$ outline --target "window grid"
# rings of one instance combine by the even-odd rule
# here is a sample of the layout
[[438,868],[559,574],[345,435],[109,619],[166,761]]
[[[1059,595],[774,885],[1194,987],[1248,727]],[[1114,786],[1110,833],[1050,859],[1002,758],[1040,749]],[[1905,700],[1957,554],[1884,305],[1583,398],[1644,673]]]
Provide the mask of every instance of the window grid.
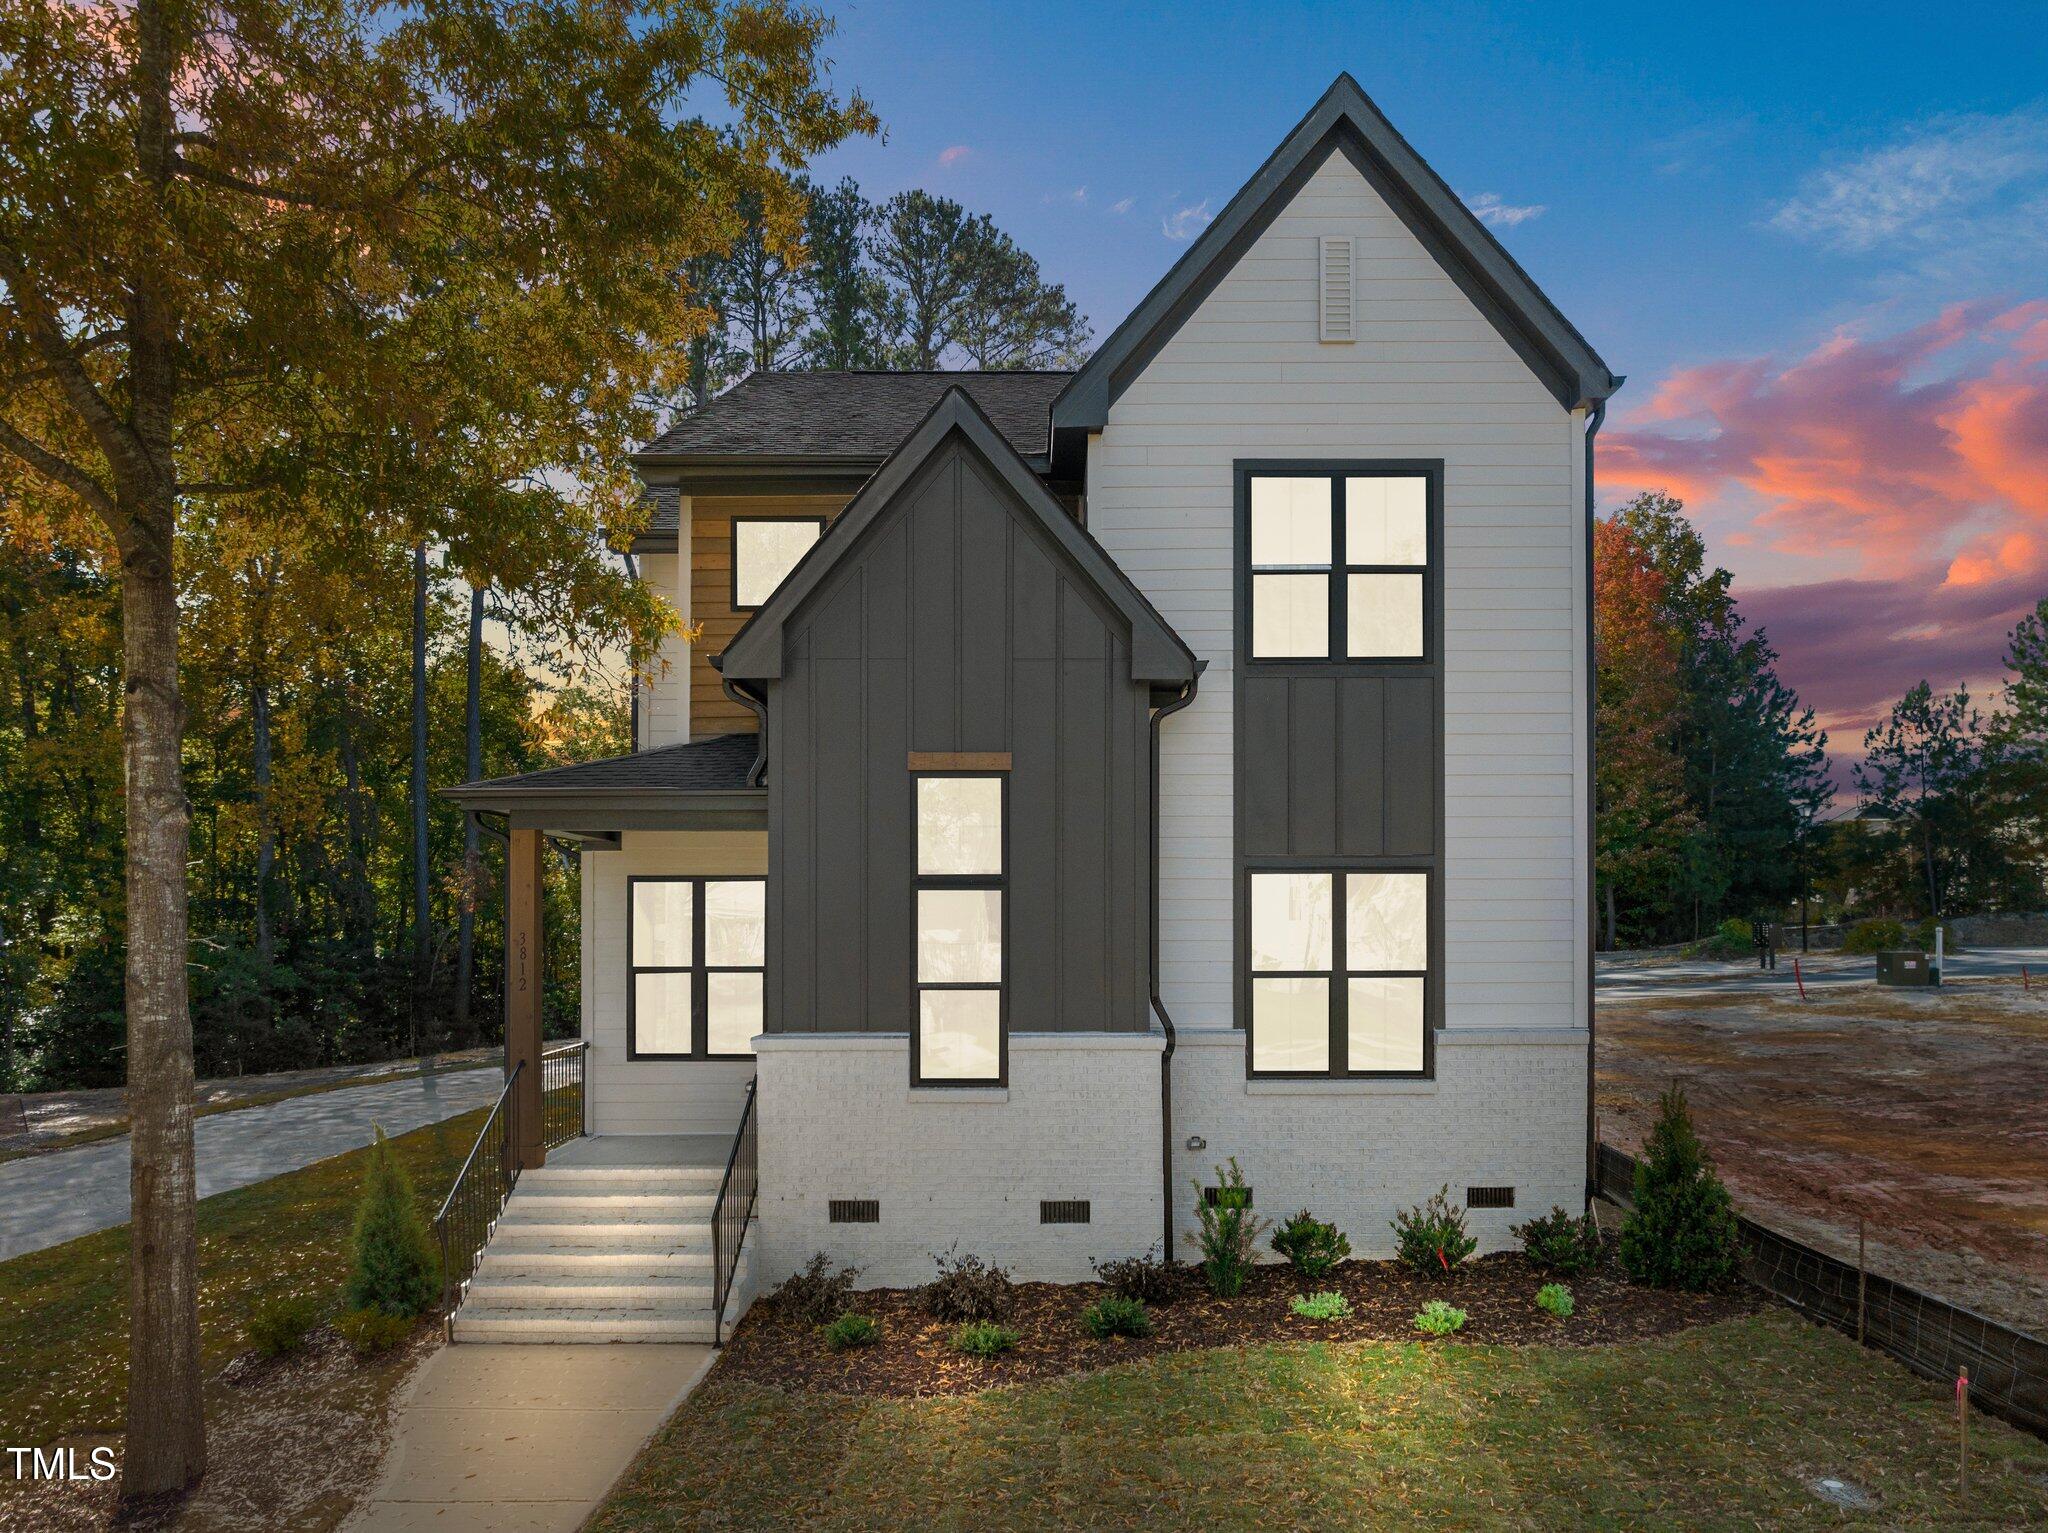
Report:
[[[1252,867],[1244,874],[1246,918],[1242,959],[1252,1001],[1245,1015],[1247,1072],[1253,1077],[1266,1079],[1373,1078],[1427,1078],[1433,1066],[1434,1030],[1431,1024],[1434,978],[1429,958],[1436,952],[1434,877],[1428,869],[1411,865],[1343,869],[1291,866]],[[1253,967],[1253,941],[1250,927],[1251,881],[1261,876],[1319,874],[1332,878],[1329,969],[1281,969]],[[1377,874],[1417,875],[1425,880],[1423,906],[1428,924],[1424,937],[1425,969],[1354,969],[1349,966],[1349,879]],[[1418,1069],[1397,1071],[1350,1069],[1349,980],[1385,978],[1416,979],[1422,982],[1422,1060]],[[1258,1068],[1257,991],[1259,980],[1322,980],[1328,985],[1328,1068],[1313,1070],[1279,1070]]]
[[[1434,482],[1429,475],[1402,468],[1349,468],[1339,471],[1256,470],[1249,479],[1301,479],[1326,481],[1330,488],[1330,557],[1327,563],[1267,564],[1251,562],[1251,495],[1245,500],[1247,567],[1249,575],[1248,606],[1245,614],[1247,659],[1262,663],[1336,664],[1430,664],[1433,660],[1432,624],[1434,595],[1430,573],[1437,556]],[[1418,564],[1353,563],[1347,558],[1347,480],[1377,479],[1421,479],[1425,486],[1425,562]],[[1327,628],[1324,653],[1307,655],[1259,654],[1252,638],[1251,616],[1256,609],[1261,577],[1317,574],[1327,581]],[[1420,584],[1420,619],[1416,654],[1350,654],[1348,641],[1350,577],[1354,575],[1395,575],[1415,578]]]
[[[724,974],[751,974],[761,976],[765,994],[765,952],[763,963],[751,965],[707,964],[706,937],[708,890],[713,885],[744,884],[765,886],[764,878],[648,875],[630,877],[627,882],[627,994],[628,1060],[753,1060],[752,1052],[712,1053],[708,1046],[710,1024],[709,1005],[710,976]],[[636,952],[637,904],[639,887],[676,884],[691,886],[689,965],[640,964]],[[691,1046],[687,1052],[641,1049],[639,1042],[639,980],[642,975],[685,974],[691,978]]]
[[[1008,776],[1002,772],[941,771],[911,773],[911,822],[913,829],[910,954],[913,1014],[909,1026],[912,1084],[921,1087],[987,1087],[1007,1084],[1008,1044],[1008,829]],[[992,874],[928,874],[920,871],[917,842],[921,817],[918,798],[919,783],[945,779],[971,779],[997,782],[999,789],[999,870]],[[924,981],[920,965],[922,893],[937,890],[993,891],[999,898],[999,978],[994,981]],[[994,992],[998,997],[998,1068],[992,1077],[926,1076],[922,1060],[923,997],[926,992]]]
[[830,519],[823,516],[740,516],[731,517],[729,529],[729,604],[734,613],[751,613],[766,602],[743,603],[740,598],[742,572],[740,550],[742,525],[808,523],[816,528],[812,546],[824,535]]

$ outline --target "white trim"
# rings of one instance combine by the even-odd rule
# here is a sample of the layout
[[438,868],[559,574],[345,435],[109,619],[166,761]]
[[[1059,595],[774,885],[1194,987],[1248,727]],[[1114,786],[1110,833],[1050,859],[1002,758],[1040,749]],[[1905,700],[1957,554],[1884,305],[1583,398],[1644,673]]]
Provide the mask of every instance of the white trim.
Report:
[[1268,1077],[1247,1079],[1244,1084],[1246,1095],[1254,1097],[1274,1096],[1359,1097],[1409,1096],[1433,1096],[1437,1094],[1437,1081],[1426,1079],[1365,1079],[1343,1078],[1305,1079]]
[[[1055,1032],[1022,1032],[1010,1034],[1010,1052],[1133,1051],[1159,1052],[1164,1046],[1163,1035],[1146,1033]],[[758,1034],[752,1041],[755,1053],[805,1051],[876,1051],[895,1050],[908,1052],[908,1033],[817,1033]],[[924,1088],[944,1097],[957,1098],[972,1090],[1001,1088],[932,1087]]]

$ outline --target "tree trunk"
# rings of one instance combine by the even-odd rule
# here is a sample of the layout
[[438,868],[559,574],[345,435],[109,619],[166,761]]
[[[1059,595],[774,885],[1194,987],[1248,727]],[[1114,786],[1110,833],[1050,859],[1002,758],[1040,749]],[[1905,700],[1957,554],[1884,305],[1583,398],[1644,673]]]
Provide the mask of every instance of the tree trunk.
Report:
[[122,1495],[133,1498],[185,1491],[205,1469],[198,1321],[193,1120],[193,1045],[187,984],[188,920],[186,878],[189,812],[181,779],[182,704],[178,670],[178,612],[172,558],[173,496],[166,485],[160,504],[136,515],[121,552],[124,667],[123,739],[126,804],[126,1005],[131,1168],[130,1322]]
[[[481,872],[478,826],[473,818],[465,814],[463,895],[459,916],[455,1011],[459,1047],[470,1047],[476,1042],[476,1030],[471,1010],[475,949],[475,907]],[[474,781],[482,776],[480,706],[484,596],[482,587],[472,586],[467,641],[465,696],[466,779]]]
[[1605,892],[1606,920],[1606,949],[1611,952],[1616,949],[1616,905],[1614,884],[1611,880],[1607,885]]
[[271,801],[272,769],[271,707],[268,681],[267,627],[270,578],[259,563],[251,565],[253,598],[257,604],[253,629],[253,672],[251,686],[252,760],[258,840],[254,895],[256,948],[260,960],[266,966],[274,959],[275,943],[269,896],[276,855],[276,840]]
[[427,783],[427,612],[428,578],[426,547],[423,540],[414,546],[413,576],[411,817],[412,821],[414,983],[413,988],[411,1054],[418,1055],[431,982],[432,964],[429,899]]

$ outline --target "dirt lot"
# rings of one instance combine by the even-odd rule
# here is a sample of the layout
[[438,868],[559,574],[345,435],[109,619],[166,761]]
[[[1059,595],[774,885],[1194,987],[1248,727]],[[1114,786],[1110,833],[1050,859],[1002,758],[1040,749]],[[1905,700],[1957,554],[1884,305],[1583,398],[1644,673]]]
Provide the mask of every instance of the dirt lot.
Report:
[[1923,992],[1844,986],[1814,991],[1807,1002],[1782,992],[1599,1000],[1597,1066],[1601,1135],[1621,1148],[1639,1149],[1653,1116],[1656,1096],[1674,1077],[1682,1081],[1710,1152],[1745,1214],[1853,1260],[1858,1217],[1866,1220],[1870,1267],[2035,1333],[2048,1335],[2048,992],[2024,993],[2018,979],[1983,979]]

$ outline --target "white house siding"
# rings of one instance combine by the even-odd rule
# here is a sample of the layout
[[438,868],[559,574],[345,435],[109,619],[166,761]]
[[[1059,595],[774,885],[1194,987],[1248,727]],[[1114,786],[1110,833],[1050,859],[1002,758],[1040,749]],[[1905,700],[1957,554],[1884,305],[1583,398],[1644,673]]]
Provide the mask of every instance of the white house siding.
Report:
[[[677,635],[664,639],[647,678],[642,684],[640,749],[688,742],[690,735],[690,647]],[[680,579],[679,572],[689,567],[691,498],[682,497],[678,553],[646,553],[638,556],[640,578],[674,606],[686,625],[692,616],[690,582]]]
[[763,876],[767,869],[767,835],[759,831],[675,832],[624,832],[621,850],[583,854],[582,899],[582,1035],[591,1042],[586,1093],[592,1134],[713,1133],[730,1136],[735,1130],[753,1063],[736,1061],[630,1061],[627,1057],[627,879],[631,876]]

